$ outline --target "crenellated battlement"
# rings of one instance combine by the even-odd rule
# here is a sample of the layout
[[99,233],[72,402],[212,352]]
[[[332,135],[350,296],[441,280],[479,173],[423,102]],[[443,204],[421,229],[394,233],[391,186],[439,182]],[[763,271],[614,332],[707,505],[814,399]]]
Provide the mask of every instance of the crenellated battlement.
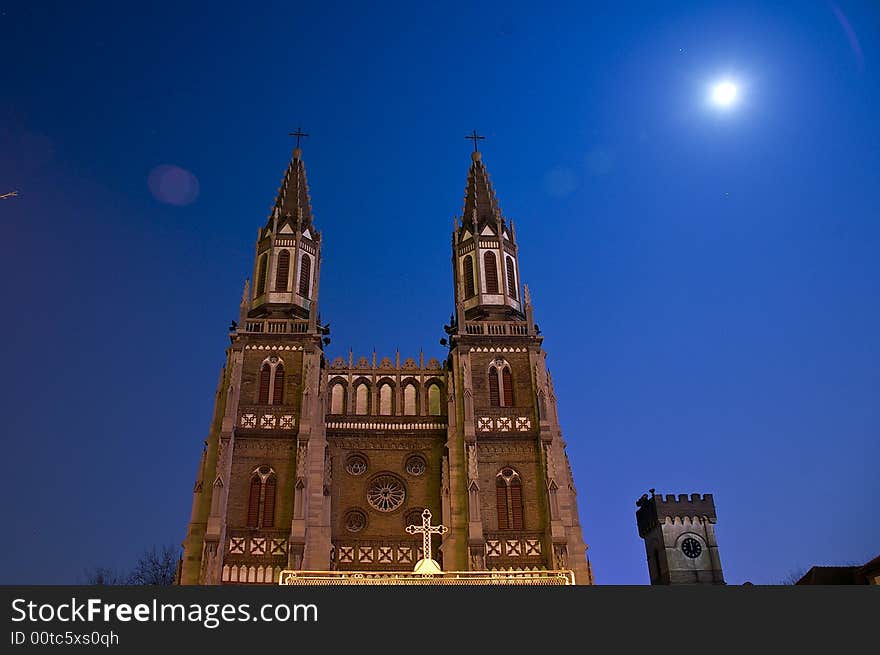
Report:
[[638,508],[636,514],[639,534],[643,537],[661,522],[671,519],[673,523],[677,520],[681,523],[684,519],[703,518],[714,524],[717,519],[713,495],[695,493],[689,494],[666,494],[664,498],[663,494],[655,494],[651,489],[651,495],[645,494],[635,502]]

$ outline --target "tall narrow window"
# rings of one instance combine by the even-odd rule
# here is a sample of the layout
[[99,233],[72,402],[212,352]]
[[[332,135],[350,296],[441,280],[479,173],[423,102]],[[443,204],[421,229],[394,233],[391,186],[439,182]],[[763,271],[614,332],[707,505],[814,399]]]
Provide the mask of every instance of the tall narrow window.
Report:
[[275,508],[276,484],[275,476],[267,478],[265,482],[263,509],[263,513],[261,527],[266,528],[270,528],[274,527]]
[[361,415],[368,414],[368,404],[369,396],[367,384],[360,384],[356,389],[356,414]]
[[267,272],[268,262],[268,254],[262,255],[258,266],[257,283],[255,297],[259,297],[265,292]]
[[508,256],[506,258],[507,288],[510,298],[517,299],[517,286],[514,271],[514,263],[512,257]]
[[416,386],[413,384],[408,384],[404,386],[403,397],[404,415],[417,415],[417,395]]
[[430,415],[438,416],[441,415],[441,400],[440,387],[436,384],[431,384],[428,388],[428,406]]
[[268,362],[264,362],[260,369],[259,386],[259,391],[258,404],[269,404],[269,393],[271,374],[271,367]]
[[290,252],[287,250],[282,250],[279,255],[276,269],[275,292],[286,292],[288,289],[288,281],[290,266]]
[[514,405],[514,401],[512,377],[511,371],[509,366],[504,366],[502,369],[503,405],[507,407],[511,407]]
[[284,366],[280,362],[275,368],[273,388],[273,404],[278,405],[283,404],[284,391]]
[[473,258],[469,255],[463,259],[464,287],[465,298],[472,298],[475,294],[474,274],[473,265]]
[[494,252],[485,252],[484,257],[485,285],[487,294],[495,294],[499,293],[498,274],[496,259]]
[[345,388],[343,384],[339,383],[333,385],[331,393],[331,414],[344,414],[345,392]]
[[508,506],[507,495],[507,484],[500,476],[496,478],[496,508],[498,520],[498,530],[505,530],[509,528]]
[[509,488],[510,494],[511,525],[512,529],[519,530],[523,529],[523,516],[522,493],[522,485],[518,476],[511,480]]
[[498,518],[498,530],[505,530],[510,529],[517,530],[523,530],[523,522],[522,484],[519,474],[510,467],[504,467],[496,476],[496,506]]
[[257,528],[259,519],[259,509],[261,489],[262,485],[260,477],[255,474],[251,479],[250,485],[247,518],[247,527],[252,528]]
[[392,392],[393,390],[391,385],[386,383],[380,386],[379,395],[379,415],[391,415],[393,406],[392,399]]
[[299,283],[299,295],[305,298],[309,298],[311,275],[311,259],[308,254],[303,254],[301,259]]
[[489,395],[490,406],[495,407],[500,406],[500,397],[499,386],[498,371],[495,366],[491,366],[488,373]]

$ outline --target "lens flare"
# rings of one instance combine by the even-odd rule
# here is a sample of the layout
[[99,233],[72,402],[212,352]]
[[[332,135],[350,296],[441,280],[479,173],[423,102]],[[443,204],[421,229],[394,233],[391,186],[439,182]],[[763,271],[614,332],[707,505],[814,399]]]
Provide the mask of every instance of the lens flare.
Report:
[[711,99],[714,104],[721,107],[728,107],[734,104],[737,98],[738,90],[736,85],[732,82],[728,80],[724,80],[715,84],[712,88],[711,93]]

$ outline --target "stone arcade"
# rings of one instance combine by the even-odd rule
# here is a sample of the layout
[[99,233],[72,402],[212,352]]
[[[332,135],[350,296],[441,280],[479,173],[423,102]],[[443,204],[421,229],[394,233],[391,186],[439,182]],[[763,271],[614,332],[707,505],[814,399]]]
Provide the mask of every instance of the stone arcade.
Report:
[[198,467],[180,577],[181,584],[278,584],[317,575],[339,581],[344,571],[366,580],[390,573],[396,584],[411,578],[416,562],[424,556],[423,536],[406,532],[406,526],[421,525],[423,512],[428,509],[448,531],[430,534],[443,578],[467,584],[593,584],[578,514],[575,488],[558,419],[556,398],[527,288],[521,282],[514,223],[503,217],[480,152],[475,148],[467,178],[463,212],[455,223],[452,240],[455,315],[447,327],[449,350],[446,359],[355,357],[324,359],[326,329],[318,319],[322,237],[314,222],[301,149],[297,144],[272,211],[257,237],[252,286],[245,284],[238,321],[233,324],[208,438]]

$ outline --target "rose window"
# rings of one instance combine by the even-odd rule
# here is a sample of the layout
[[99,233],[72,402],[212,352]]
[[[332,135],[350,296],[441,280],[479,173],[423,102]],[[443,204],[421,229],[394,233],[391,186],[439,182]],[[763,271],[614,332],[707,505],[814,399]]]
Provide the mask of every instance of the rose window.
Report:
[[374,509],[384,512],[390,512],[400,507],[403,503],[406,495],[403,483],[395,477],[391,475],[382,475],[375,478],[371,483],[367,492],[367,499],[369,503]]
[[351,532],[359,532],[365,528],[367,521],[365,513],[359,510],[350,510],[345,516],[344,524],[346,529]]
[[361,475],[367,471],[367,462],[365,457],[359,454],[350,455],[346,461],[345,469],[348,473],[355,476]]
[[421,476],[426,470],[426,463],[424,458],[419,455],[413,455],[407,459],[405,466],[406,472],[414,476]]

